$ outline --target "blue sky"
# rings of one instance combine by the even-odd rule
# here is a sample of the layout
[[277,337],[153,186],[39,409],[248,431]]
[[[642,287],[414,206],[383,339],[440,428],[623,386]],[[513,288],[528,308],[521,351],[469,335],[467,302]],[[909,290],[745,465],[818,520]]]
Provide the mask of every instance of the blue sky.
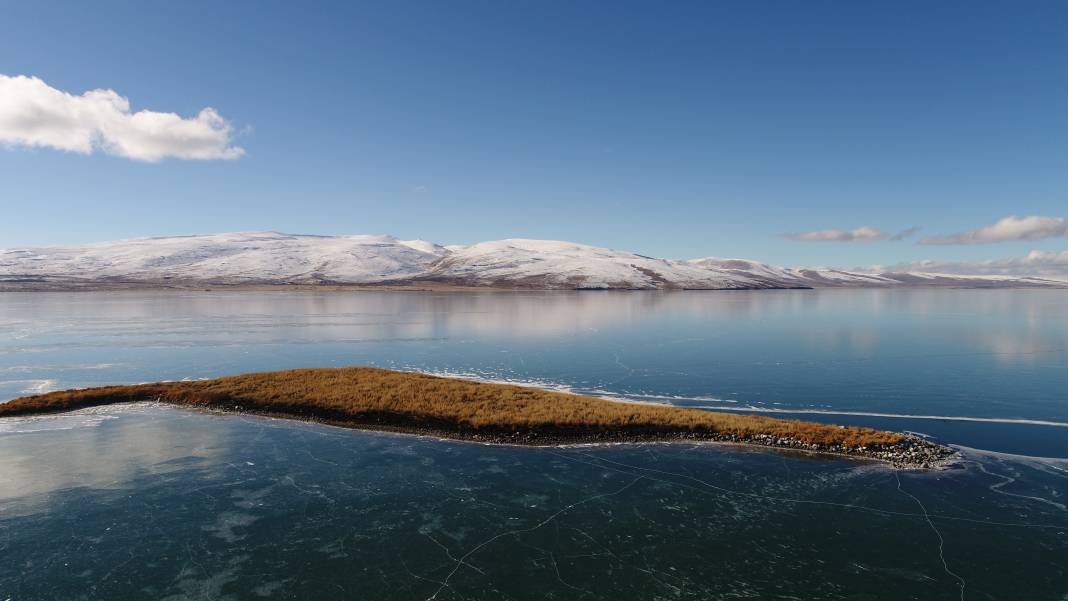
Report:
[[[260,230],[323,234],[383,233],[453,244],[512,237],[566,239],[668,257],[737,256],[788,265],[862,265],[1008,258],[1068,248],[1056,220],[1068,216],[1068,4],[1061,2],[515,2],[280,3],[5,2],[0,7],[0,75],[37,77],[48,86],[74,95],[105,88],[129,99],[132,111],[174,112],[188,119],[210,106],[230,125],[227,146],[244,150],[240,158],[138,160],[103,151],[81,153],[15,143],[0,148],[0,247],[87,242],[137,236]],[[1054,234],[1037,239],[927,245],[917,241],[982,228],[1010,215],[1048,217]],[[923,228],[911,239],[841,242],[788,239],[784,234],[871,227],[891,236],[915,225]]]

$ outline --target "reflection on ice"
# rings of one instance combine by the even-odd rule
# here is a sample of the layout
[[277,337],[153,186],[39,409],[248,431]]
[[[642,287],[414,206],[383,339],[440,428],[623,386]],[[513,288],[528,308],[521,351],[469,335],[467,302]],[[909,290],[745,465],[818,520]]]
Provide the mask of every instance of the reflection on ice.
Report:
[[64,414],[0,419],[0,480],[5,484],[0,489],[0,510],[7,514],[49,510],[54,496],[71,490],[120,487],[139,475],[157,474],[184,469],[193,463],[213,460],[228,454],[227,441],[204,429],[188,427],[190,420],[210,418],[186,411],[170,411],[168,420],[145,420],[142,416],[162,411],[157,404],[139,404],[91,408]]

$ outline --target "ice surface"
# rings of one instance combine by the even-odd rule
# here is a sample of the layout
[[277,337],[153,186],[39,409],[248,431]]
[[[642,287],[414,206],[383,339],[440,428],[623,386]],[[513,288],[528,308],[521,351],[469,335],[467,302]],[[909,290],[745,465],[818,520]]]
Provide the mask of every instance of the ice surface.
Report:
[[109,419],[94,427],[0,435],[0,549],[0,599],[244,599],[273,598],[412,600],[610,600],[774,598],[829,599],[975,599],[1056,599],[1065,591],[1066,461],[969,454],[961,469],[931,473],[897,473],[886,467],[719,446],[659,444],[567,449],[498,447],[398,435],[358,432],[314,424],[240,416],[221,416],[150,405],[108,408]]

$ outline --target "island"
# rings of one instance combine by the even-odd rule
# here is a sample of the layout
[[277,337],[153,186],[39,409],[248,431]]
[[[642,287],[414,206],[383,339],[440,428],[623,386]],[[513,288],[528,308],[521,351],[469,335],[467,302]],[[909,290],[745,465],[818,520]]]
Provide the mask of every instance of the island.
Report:
[[109,386],[59,391],[24,397],[0,404],[0,418],[55,413],[103,405],[149,401],[201,409],[316,421],[349,428],[391,431],[497,444],[546,445],[664,441],[711,441],[754,445],[878,460],[902,467],[929,467],[954,455],[953,450],[913,435],[856,427],[850,427],[755,415],[719,412],[657,404],[618,401],[509,384],[493,383],[368,367],[302,369],[255,373],[204,380]]

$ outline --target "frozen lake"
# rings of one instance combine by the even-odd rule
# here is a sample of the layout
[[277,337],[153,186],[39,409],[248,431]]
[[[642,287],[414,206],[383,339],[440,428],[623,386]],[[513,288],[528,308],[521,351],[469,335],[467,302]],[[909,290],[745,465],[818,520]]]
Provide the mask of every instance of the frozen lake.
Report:
[[1064,599],[1068,584],[1068,294],[1051,290],[831,290],[738,292],[426,293],[145,292],[0,294],[0,400],[58,388],[202,377],[294,367],[368,365],[531,383],[597,394],[720,409],[764,412],[922,432],[967,448],[960,468],[931,473],[895,472],[882,466],[720,446],[656,445],[558,449],[490,447],[247,417],[211,415],[146,404],[0,423],[0,599],[254,599],[263,597],[341,599],[669,599],[764,598],[843,599],[961,599],[993,598]]

